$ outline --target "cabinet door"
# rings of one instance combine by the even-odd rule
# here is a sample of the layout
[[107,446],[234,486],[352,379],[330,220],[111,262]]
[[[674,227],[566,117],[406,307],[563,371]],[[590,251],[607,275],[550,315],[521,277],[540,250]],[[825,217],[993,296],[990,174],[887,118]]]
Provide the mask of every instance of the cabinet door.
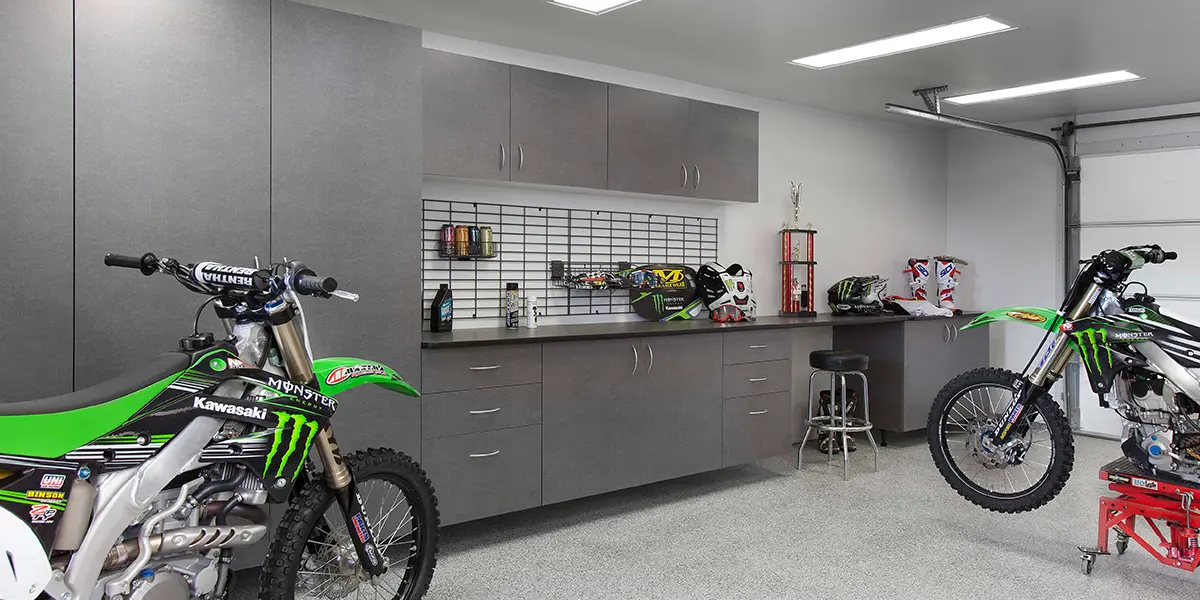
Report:
[[609,106],[608,189],[629,192],[682,196],[690,195],[690,168],[684,156],[689,137],[689,99],[614,85],[609,85]]
[[689,117],[690,142],[687,147],[685,158],[691,171],[688,188],[693,196],[711,199],[742,202],[758,202],[759,116],[757,112],[699,101],[691,99]]
[[645,338],[649,362],[636,392],[637,429],[639,437],[635,442],[642,452],[640,470],[643,483],[662,480],[722,468],[722,338],[720,333],[694,335]]
[[575,77],[514,66],[511,70],[511,140],[512,164],[510,169],[511,181],[605,189],[607,180],[607,133],[608,106],[607,84]]
[[929,410],[938,392],[950,378],[954,351],[951,341],[953,334],[951,323],[946,319],[906,321],[904,331],[905,346],[904,359],[904,390],[903,431],[921,430],[926,426]]
[[644,375],[648,362],[648,356],[641,338],[611,340],[550,343],[543,344],[543,499],[548,504],[638,485],[646,480],[641,473],[644,443],[645,419],[640,400],[642,389],[650,379]]
[[509,180],[512,153],[509,147],[510,87],[510,66],[500,63],[428,49],[425,52],[423,88],[424,158],[423,172],[427,174],[493,180]]
[[990,365],[990,346],[989,331],[987,326],[979,327],[964,331],[958,329],[970,322],[970,317],[955,317],[949,324],[954,329],[951,345],[951,367],[948,374],[948,378],[973,369]]

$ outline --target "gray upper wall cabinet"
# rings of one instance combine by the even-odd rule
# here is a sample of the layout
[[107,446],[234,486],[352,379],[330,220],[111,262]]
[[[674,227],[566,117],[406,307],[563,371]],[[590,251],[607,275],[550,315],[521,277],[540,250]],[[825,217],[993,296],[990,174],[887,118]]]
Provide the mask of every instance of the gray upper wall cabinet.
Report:
[[[77,388],[95,384],[159,353],[176,349],[178,339],[192,331],[192,316],[204,298],[163,277],[146,278],[131,270],[103,267],[105,253],[140,254],[149,251],[188,262],[210,260],[245,266],[270,255],[270,4],[262,0],[180,0],[153,3],[154,10],[123,0],[91,0],[76,3],[76,170],[75,233],[76,322],[75,367]],[[210,312],[202,327],[218,333],[222,330]]]
[[505,64],[433,50],[424,50],[423,84],[424,110],[424,172],[428,174],[490,180],[509,180],[514,155],[510,143],[510,66]]
[[511,70],[511,150],[515,153],[510,171],[512,181],[603,189],[607,181],[608,107],[607,85],[600,82],[514,66]]
[[689,99],[621,86],[609,85],[609,161],[608,190],[662,195],[689,196],[691,187],[690,174],[692,166],[685,158],[685,149],[690,139]]
[[7,341],[0,353],[0,379],[6,383],[1,401],[21,401],[71,392],[73,268],[72,209],[73,82],[72,0],[8,0],[0,3],[0,109],[0,227],[0,277],[7,288],[0,306],[0,339]]
[[424,79],[425,174],[442,176],[565,186],[636,193],[745,202],[758,202],[759,118],[755,112],[655,92],[572,77],[433,50],[425,50]]
[[[376,360],[392,367],[420,388],[419,327],[420,312],[419,269],[421,154],[421,33],[417,29],[295,3],[277,1],[273,7],[271,59],[272,103],[272,219],[270,227],[274,257],[304,260],[318,274],[335,277],[342,288],[362,295],[359,302],[311,298],[303,304],[316,357],[351,356]],[[420,457],[420,400],[368,386],[346,393],[335,424],[342,447],[352,450],[383,444]]]
[[759,116],[757,112],[692,100],[689,115],[691,139],[684,154],[692,162],[691,195],[695,197],[742,202],[758,202]]

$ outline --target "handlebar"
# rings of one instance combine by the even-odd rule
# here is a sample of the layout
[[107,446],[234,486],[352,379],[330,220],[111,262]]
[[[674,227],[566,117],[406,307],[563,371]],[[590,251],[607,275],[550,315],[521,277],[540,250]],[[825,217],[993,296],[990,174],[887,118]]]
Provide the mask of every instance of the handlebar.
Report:
[[147,253],[140,257],[114,254],[106,254],[104,265],[138,270],[144,275],[148,276],[159,272],[170,275],[190,290],[208,295],[263,294],[276,290],[292,289],[296,294],[329,298],[337,290],[338,284],[333,277],[320,277],[302,264],[294,261],[286,265],[275,265],[287,268],[289,277],[276,277],[270,269],[233,266],[209,261],[184,265],[171,258],[158,258],[152,253]]

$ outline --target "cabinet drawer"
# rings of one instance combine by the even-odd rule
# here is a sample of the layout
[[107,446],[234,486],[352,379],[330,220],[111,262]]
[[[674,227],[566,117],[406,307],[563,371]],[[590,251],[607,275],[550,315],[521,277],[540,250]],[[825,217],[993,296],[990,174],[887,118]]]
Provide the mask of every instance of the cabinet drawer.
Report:
[[791,448],[791,395],[789,391],[769,394],[724,400],[723,466],[730,466],[787,453]]
[[424,350],[422,356],[422,374],[423,392],[430,393],[535,383],[541,382],[541,344],[536,344],[436,350]]
[[766,330],[735,332],[728,332],[723,334],[723,342],[724,364],[727,365],[788,359],[792,358],[792,331],[786,330]]
[[428,394],[422,396],[422,438],[436,438],[461,434],[482,432],[541,423],[541,384],[527,384],[517,386]]
[[724,366],[723,383],[724,398],[732,398],[786,391],[791,389],[791,360],[779,360],[775,361]]
[[423,444],[423,465],[433,484],[441,512],[441,524],[446,525],[541,506],[541,425],[532,426],[425,440]]

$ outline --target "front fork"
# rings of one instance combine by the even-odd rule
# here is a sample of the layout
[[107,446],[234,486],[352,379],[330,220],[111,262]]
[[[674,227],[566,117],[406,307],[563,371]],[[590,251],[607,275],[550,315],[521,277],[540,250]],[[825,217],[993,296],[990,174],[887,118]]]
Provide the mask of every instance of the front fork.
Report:
[[[1059,380],[1071,357],[1072,352],[1068,333],[1059,329],[1040,363],[1030,376],[1023,378],[1017,383],[1021,386],[1005,414],[1002,427],[993,438],[994,445],[1001,448],[1015,435],[1017,439],[1023,438],[1028,431],[1032,418],[1036,411],[1035,400],[1042,394],[1048,393],[1053,384]],[[1066,322],[1073,322],[1088,314],[1094,306],[1102,290],[1098,284],[1092,283],[1081,298],[1066,316]],[[1020,421],[1022,414],[1031,417]]]
[[[345,462],[329,425],[318,433],[315,440],[317,452],[325,468],[327,484],[334,494],[364,570],[376,578],[386,573],[387,569],[375,540],[372,535],[369,521],[365,513],[353,474]],[[288,375],[293,381],[306,385],[315,385],[315,377],[312,367],[312,360],[293,321],[290,319],[279,325],[272,324],[271,328],[283,358]]]

